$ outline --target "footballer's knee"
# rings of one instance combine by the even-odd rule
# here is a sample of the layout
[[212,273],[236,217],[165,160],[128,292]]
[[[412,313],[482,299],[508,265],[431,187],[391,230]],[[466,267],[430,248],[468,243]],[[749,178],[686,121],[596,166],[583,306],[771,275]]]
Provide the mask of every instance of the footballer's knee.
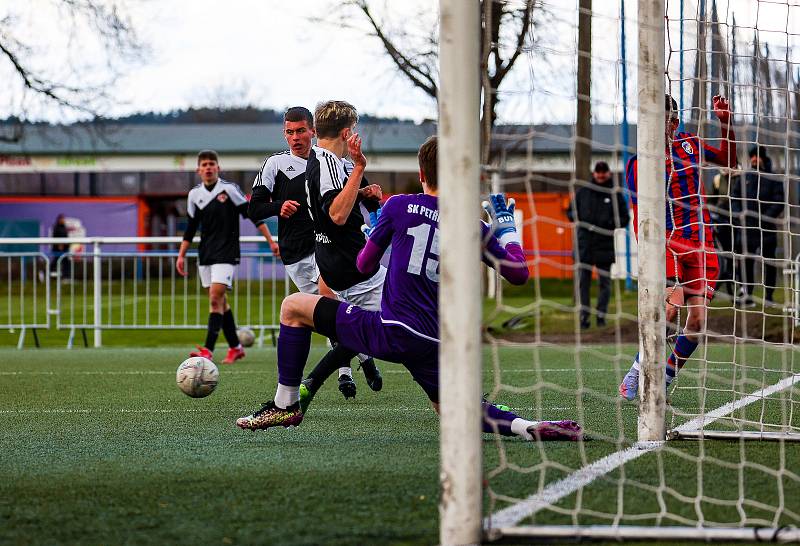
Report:
[[701,336],[705,328],[706,318],[706,302],[704,298],[694,297],[688,301],[688,314],[685,327],[685,334],[695,341]]
[[313,326],[313,312],[319,297],[315,295],[300,293],[294,293],[284,299],[281,305],[280,320],[281,324],[298,327],[303,326]]
[[225,296],[225,290],[224,285],[219,285],[223,288],[220,290],[218,285],[212,285],[209,291],[209,297],[210,311],[213,313],[219,313],[221,314],[225,312],[227,304]]

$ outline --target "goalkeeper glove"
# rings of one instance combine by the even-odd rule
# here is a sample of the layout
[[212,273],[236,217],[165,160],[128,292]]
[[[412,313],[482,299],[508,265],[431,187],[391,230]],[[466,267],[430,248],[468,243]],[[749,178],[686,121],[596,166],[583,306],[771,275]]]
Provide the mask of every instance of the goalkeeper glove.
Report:
[[382,209],[379,207],[376,211],[370,212],[369,211],[370,227],[365,224],[361,225],[361,230],[368,239],[372,231],[375,227],[381,215]]
[[505,194],[491,194],[488,201],[482,202],[483,206],[491,220],[491,232],[500,242],[504,246],[509,243],[513,242],[520,245],[520,240],[519,235],[516,230],[514,215],[515,202],[513,198],[506,201]]

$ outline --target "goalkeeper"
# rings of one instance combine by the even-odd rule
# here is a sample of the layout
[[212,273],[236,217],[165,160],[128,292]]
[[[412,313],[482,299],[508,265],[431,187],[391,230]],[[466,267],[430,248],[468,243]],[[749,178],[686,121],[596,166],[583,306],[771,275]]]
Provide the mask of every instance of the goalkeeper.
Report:
[[[437,182],[436,173],[437,141],[433,136],[419,150],[420,175],[424,194],[397,195],[387,200],[376,226],[371,230],[368,241],[357,257],[357,267],[365,276],[373,273],[380,265],[380,259],[391,244],[392,249],[379,311],[372,311],[347,303],[311,294],[291,294],[281,305],[281,328],[278,346],[278,384],[275,398],[250,415],[237,419],[237,427],[253,430],[301,424],[304,414],[300,405],[300,383],[309,351],[312,331],[317,331],[351,350],[364,352],[385,360],[402,364],[425,392],[437,411],[439,398],[439,330],[438,307],[439,257]],[[513,219],[513,206],[510,211],[502,195],[494,195],[488,208],[493,220],[492,226],[482,224],[484,259],[513,284],[523,284],[529,276]],[[519,436],[528,440],[575,440],[581,438],[581,427],[573,421],[529,421],[484,401],[484,432],[496,431],[505,436]]]
[[[666,318],[668,323],[675,322],[680,307],[686,306],[688,312],[683,330],[677,338],[666,365],[666,383],[668,387],[700,343],[704,331],[708,302],[713,298],[720,265],[714,247],[710,215],[705,203],[700,168],[702,161],[708,161],[722,167],[733,168],[737,165],[736,145],[728,101],[720,96],[713,97],[713,110],[721,125],[721,148],[713,147],[692,133],[676,131],[678,127],[677,102],[669,95],[665,95],[666,165],[665,179],[666,193],[666,278],[671,287],[667,300]],[[634,400],[638,393],[640,365],[638,352],[632,365],[619,387],[620,396],[628,400]],[[637,158],[633,155],[626,167],[626,181],[631,194],[634,216],[634,226],[638,226],[637,191]]]

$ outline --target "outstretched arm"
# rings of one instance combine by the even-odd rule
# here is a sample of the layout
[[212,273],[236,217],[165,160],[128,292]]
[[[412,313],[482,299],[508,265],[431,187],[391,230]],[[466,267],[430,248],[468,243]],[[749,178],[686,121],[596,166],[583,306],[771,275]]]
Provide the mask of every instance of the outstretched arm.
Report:
[[503,278],[515,285],[522,285],[528,280],[529,274],[519,235],[516,230],[513,213],[514,209],[514,203],[513,199],[506,202],[504,194],[492,194],[488,202],[484,202],[484,207],[492,220],[492,225],[482,223],[483,261],[490,267],[497,269]]
[[709,161],[721,166],[732,168],[736,167],[738,162],[735,135],[732,126],[732,119],[728,101],[724,97],[718,96],[713,96],[713,109],[720,121],[722,138],[721,143],[721,147],[717,148],[709,145],[704,141],[702,143],[704,157]]
[[392,219],[394,215],[395,206],[397,202],[390,198],[387,202],[381,213],[371,213],[370,216],[372,227],[368,229],[361,228],[367,238],[366,244],[358,254],[356,264],[359,271],[364,274],[374,273],[380,267],[380,261],[391,242],[394,231]]

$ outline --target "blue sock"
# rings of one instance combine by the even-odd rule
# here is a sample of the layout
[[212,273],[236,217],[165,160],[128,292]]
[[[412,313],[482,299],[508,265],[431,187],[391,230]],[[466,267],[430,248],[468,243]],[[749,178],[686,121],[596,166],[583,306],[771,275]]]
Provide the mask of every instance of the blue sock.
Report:
[[674,349],[667,361],[666,372],[667,384],[671,383],[674,378],[688,360],[699,344],[690,340],[684,335],[680,335],[676,341]]
[[312,329],[305,327],[294,327],[281,324],[280,329],[277,348],[278,364],[278,382],[282,385],[293,387],[299,387],[310,349]]

